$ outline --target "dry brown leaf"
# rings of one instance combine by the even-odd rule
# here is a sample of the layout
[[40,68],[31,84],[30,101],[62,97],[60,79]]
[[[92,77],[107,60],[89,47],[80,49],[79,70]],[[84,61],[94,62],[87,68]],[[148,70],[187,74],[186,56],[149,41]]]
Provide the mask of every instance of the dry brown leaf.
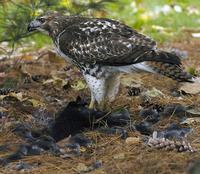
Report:
[[140,142],[140,138],[136,137],[129,137],[125,140],[126,144],[131,145],[138,144]]
[[194,82],[196,83],[184,83],[184,85],[180,87],[180,90],[186,92],[184,93],[193,94],[199,94],[200,92],[200,83],[198,82]]
[[43,104],[41,101],[34,99],[28,99],[28,101],[30,101],[32,103],[33,107],[39,107],[44,106],[44,102]]
[[195,123],[200,123],[200,118],[198,117],[194,117],[192,118],[188,118],[182,122],[181,123],[181,124],[185,124],[189,125]]
[[86,83],[84,83],[84,82],[80,80],[75,83],[76,84],[71,85],[72,88],[77,91],[82,90],[86,88]]
[[119,153],[115,155],[112,157],[115,159],[121,160],[125,158],[125,154],[123,153]]
[[35,58],[31,55],[30,55],[25,54],[21,56],[20,59],[20,60],[29,61],[33,61],[34,59]]
[[88,167],[83,163],[78,163],[77,168],[76,168],[78,172],[87,172],[88,171]]
[[197,107],[195,108],[185,110],[188,111],[186,112],[194,115],[200,115],[200,108]]
[[165,96],[164,93],[163,93],[159,90],[154,87],[152,89],[145,92],[143,93],[146,95],[150,97],[154,97],[163,96],[164,97]]
[[24,98],[23,93],[22,92],[16,93],[12,92],[6,95],[0,95],[0,100],[4,99],[5,97],[10,96],[17,98],[19,101],[24,101],[28,98]]
[[47,84],[54,83],[52,84],[60,88],[61,87],[62,87],[68,84],[68,81],[54,76],[52,79],[49,79],[43,82],[43,84]]

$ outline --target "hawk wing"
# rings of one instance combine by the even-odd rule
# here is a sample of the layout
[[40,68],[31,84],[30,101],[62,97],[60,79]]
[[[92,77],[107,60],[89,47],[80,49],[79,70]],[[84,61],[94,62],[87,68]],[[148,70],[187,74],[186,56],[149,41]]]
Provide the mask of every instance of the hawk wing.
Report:
[[[83,22],[76,23],[66,28],[60,35],[58,39],[60,50],[66,55],[78,62],[89,63],[97,63],[102,65],[119,66],[127,65],[137,63],[144,61],[160,61],[161,56],[156,56],[155,46],[156,48],[156,42],[149,38],[141,34],[127,26],[116,21],[111,20],[107,19],[89,19]],[[166,62],[172,61],[165,56]]]

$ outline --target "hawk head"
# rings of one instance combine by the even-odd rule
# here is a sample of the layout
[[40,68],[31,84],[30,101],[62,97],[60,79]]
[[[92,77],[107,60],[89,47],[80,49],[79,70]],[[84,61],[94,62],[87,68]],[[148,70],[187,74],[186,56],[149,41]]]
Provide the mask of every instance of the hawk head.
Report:
[[48,34],[51,36],[55,36],[61,32],[64,26],[67,21],[67,17],[62,15],[57,12],[48,12],[43,15],[41,15],[37,17],[32,21],[29,23],[28,27],[28,31],[30,32],[36,30],[38,30]]

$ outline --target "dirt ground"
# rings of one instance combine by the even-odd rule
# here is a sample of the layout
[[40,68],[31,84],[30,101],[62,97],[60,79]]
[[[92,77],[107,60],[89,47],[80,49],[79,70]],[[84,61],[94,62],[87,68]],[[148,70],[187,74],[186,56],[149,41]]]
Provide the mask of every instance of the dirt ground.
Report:
[[[48,111],[53,118],[58,111],[66,106],[68,102],[75,100],[77,96],[89,100],[90,94],[81,75],[77,69],[70,65],[65,63],[62,59],[56,57],[54,53],[45,48],[34,53],[30,52],[18,55],[13,59],[4,59],[0,61],[0,87],[9,88],[15,90],[9,92],[1,93],[0,98],[0,113],[6,115],[0,119],[0,145],[7,144],[12,144],[12,150],[16,149],[14,145],[24,141],[12,133],[12,126],[18,122],[28,123],[35,127],[43,126],[33,119],[32,113],[42,110]],[[95,174],[180,174],[186,173],[195,161],[199,159],[200,153],[200,123],[193,123],[189,125],[194,129],[188,138],[191,144],[197,151],[193,153],[185,152],[179,153],[175,151],[169,151],[162,149],[155,149],[148,146],[141,140],[128,144],[117,135],[106,135],[93,131],[89,131],[83,132],[89,137],[95,141],[95,145],[89,148],[83,148],[81,156],[64,159],[60,158],[48,153],[36,156],[28,156],[21,160],[22,161],[33,165],[37,163],[37,166],[30,169],[18,171],[11,167],[20,161],[13,162],[11,166],[0,167],[0,174],[20,173],[35,174],[62,174],[85,173],[80,171],[81,166],[88,166],[96,161],[100,161],[103,165],[99,168],[88,173]],[[174,98],[171,94],[173,90],[178,89],[180,85],[172,80],[161,76],[148,74],[135,74],[133,75],[123,75],[119,94],[116,100],[111,104],[109,104],[109,108],[113,109],[121,107],[127,107],[133,120],[137,119],[143,100],[141,96],[129,96],[127,87],[138,84],[141,90],[149,90],[155,88],[164,94],[151,98],[151,103],[161,105],[165,105],[171,103],[179,103],[185,106],[191,105],[197,109],[200,105],[200,98],[198,94],[194,95],[183,95]],[[188,52],[188,58],[183,60],[183,65],[187,68],[192,68],[200,73],[200,64],[199,60],[200,52],[200,39],[190,38],[163,45],[164,48],[168,47],[177,48]],[[154,125],[154,130],[163,130],[172,123],[178,121],[174,115],[163,119]],[[129,136],[139,138],[143,136],[138,132],[129,132]],[[0,157],[10,153],[0,150]]]

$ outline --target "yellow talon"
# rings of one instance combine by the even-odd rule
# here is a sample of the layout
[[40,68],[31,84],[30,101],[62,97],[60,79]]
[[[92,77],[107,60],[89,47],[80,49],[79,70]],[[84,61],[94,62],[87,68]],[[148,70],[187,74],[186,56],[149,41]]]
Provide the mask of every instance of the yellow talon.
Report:
[[95,101],[93,100],[91,100],[89,105],[89,109],[95,109]]

